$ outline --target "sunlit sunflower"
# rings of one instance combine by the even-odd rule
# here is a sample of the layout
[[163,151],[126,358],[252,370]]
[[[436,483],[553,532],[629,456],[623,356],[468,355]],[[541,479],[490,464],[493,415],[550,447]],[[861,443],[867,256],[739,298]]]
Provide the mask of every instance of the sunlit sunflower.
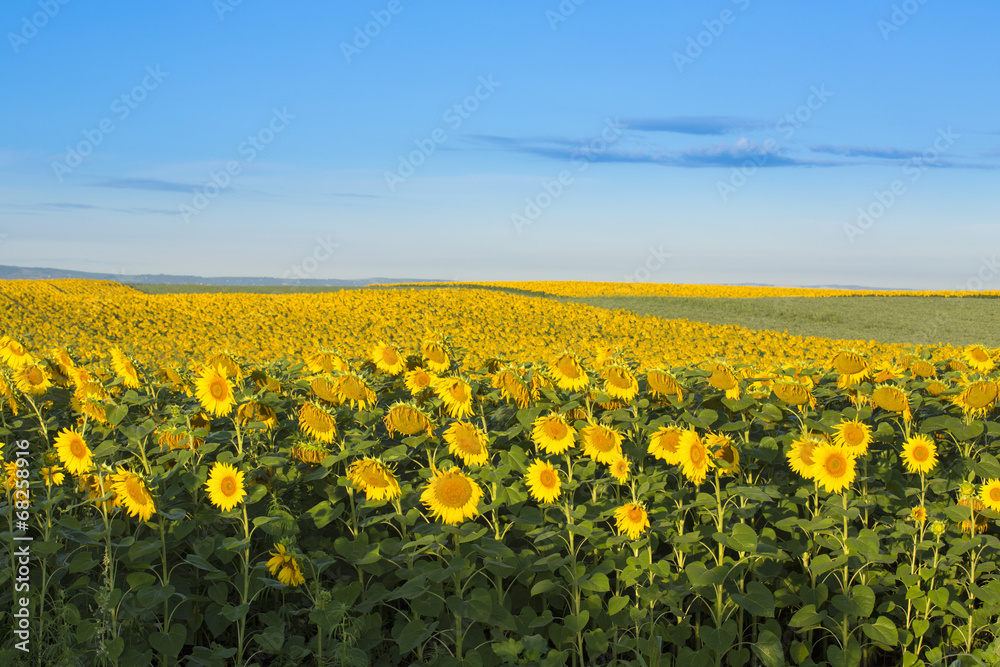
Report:
[[383,341],[379,341],[372,349],[370,353],[370,359],[381,372],[391,375],[398,375],[405,370],[405,359],[395,347],[387,344]]
[[650,527],[648,515],[644,507],[640,504],[627,503],[615,510],[616,528],[620,534],[625,534],[632,540],[638,539],[646,529]]
[[405,373],[404,378],[404,383],[411,395],[416,396],[428,388],[432,386],[433,382],[437,379],[437,375],[423,368],[416,368]]
[[973,418],[986,416],[996,405],[998,401],[998,385],[993,382],[983,380],[968,384],[959,395],[952,399],[953,403],[962,408],[963,412]]
[[649,445],[647,451],[656,458],[665,461],[666,463],[675,465],[681,463],[681,456],[679,447],[680,443],[680,437],[684,431],[675,426],[664,426],[651,436]]
[[573,354],[566,352],[553,361],[550,365],[550,371],[555,382],[558,387],[566,390],[577,391],[587,387],[589,383],[589,377],[580,362]]
[[792,470],[806,479],[813,479],[812,472],[812,468],[815,461],[814,456],[816,449],[827,444],[824,440],[813,436],[807,436],[793,441],[786,455],[786,457]]
[[236,402],[232,386],[224,370],[219,366],[205,368],[199,376],[195,384],[197,397],[203,409],[217,416],[225,416],[231,412]]
[[531,402],[531,392],[529,387],[525,383],[517,374],[513,368],[505,368],[500,370],[492,376],[491,383],[493,387],[499,389],[502,397],[507,401],[516,405],[522,409],[527,407]]
[[970,345],[963,351],[962,358],[969,367],[981,373],[987,373],[991,371],[995,368],[995,363],[989,352],[980,345]]
[[981,487],[979,493],[979,500],[987,507],[995,511],[1000,511],[1000,479],[989,479]]
[[561,480],[555,468],[547,462],[541,460],[537,460],[527,468],[526,480],[530,495],[535,501],[549,503],[554,502],[559,498],[561,491]]
[[336,371],[343,372],[349,372],[350,368],[346,361],[338,354],[334,351],[326,350],[320,350],[305,355],[304,359],[308,369],[313,373],[332,372]]
[[59,432],[54,441],[54,445],[58,453],[59,459],[68,472],[75,475],[80,475],[90,470],[93,466],[92,452],[84,440],[81,434],[74,430],[66,428]]
[[910,408],[909,399],[905,391],[898,387],[892,385],[884,384],[876,387],[872,394],[871,399],[876,406],[885,410],[897,413],[903,416],[905,421],[909,421],[913,418]]
[[301,442],[291,447],[290,454],[296,459],[304,463],[311,465],[320,465],[325,458],[331,453],[323,443]]
[[445,441],[448,445],[449,453],[458,456],[466,465],[485,465],[489,459],[488,446],[488,436],[480,429],[473,424],[467,422],[455,421],[445,431],[443,436]]
[[924,523],[927,519],[927,512],[925,506],[919,506],[911,509],[911,518],[918,523]]
[[428,369],[437,373],[445,372],[451,367],[451,362],[444,343],[438,340],[424,340],[421,345],[421,353]]
[[627,456],[623,455],[620,458],[616,459],[609,464],[609,471],[612,477],[622,484],[626,482],[628,478],[631,463]]
[[113,347],[110,352],[112,359],[112,366],[117,376],[123,378],[123,384],[129,388],[139,388],[141,384],[134,362],[117,347]]
[[26,347],[14,338],[7,336],[3,336],[0,340],[0,359],[10,367],[15,369],[21,366],[35,363],[35,359],[28,351]]
[[238,471],[236,467],[226,463],[216,462],[211,469],[205,487],[209,494],[209,499],[212,504],[224,511],[231,510],[243,501],[246,496],[244,485],[244,472]]
[[401,496],[401,488],[393,472],[378,459],[369,458],[353,462],[348,469],[348,476],[354,486],[365,493],[368,500],[392,500]]
[[468,518],[472,519],[479,515],[478,506],[483,494],[481,489],[475,481],[456,468],[445,471],[437,471],[428,482],[421,495],[421,499],[433,516],[448,524],[457,524]]
[[834,493],[842,491],[852,483],[856,476],[855,457],[847,448],[833,444],[825,444],[815,448],[812,454],[813,464],[811,468],[811,477],[817,481],[820,486],[829,492]]
[[63,470],[60,466],[42,467],[39,472],[46,485],[46,486],[61,485],[65,478],[65,474],[61,471]]
[[276,412],[269,406],[257,401],[250,401],[240,406],[237,411],[237,417],[241,426],[246,426],[253,422],[257,422],[263,425],[267,431],[276,428],[278,422]]
[[949,388],[949,386],[943,382],[935,379],[928,383],[926,390],[929,395],[934,397],[938,397],[945,393]]
[[808,405],[814,408],[816,404],[816,400],[810,390],[810,386],[800,382],[795,382],[787,380],[773,382],[771,388],[775,396],[786,403],[797,406]]
[[343,401],[336,393],[334,382],[325,377],[318,377],[311,380],[310,387],[314,395],[326,404],[337,406],[341,405]]
[[583,453],[602,464],[609,464],[622,456],[622,441],[620,433],[613,427],[608,427],[595,423],[591,423],[581,431],[581,441],[583,448]]
[[917,359],[910,362],[909,369],[913,375],[917,377],[930,378],[936,377],[936,370],[933,364],[926,360],[922,359]]
[[17,367],[13,374],[15,385],[19,390],[29,395],[40,395],[45,393],[52,385],[52,384],[44,366],[37,363],[29,363]]
[[155,512],[153,499],[143,479],[137,474],[119,469],[118,475],[114,476],[112,487],[116,494],[121,504],[126,510],[130,516],[137,517],[142,521],[148,521]]
[[936,446],[932,438],[926,435],[914,435],[903,444],[902,458],[905,466],[910,473],[928,473],[937,465]]
[[679,447],[680,463],[683,473],[688,480],[699,485],[706,478],[708,469],[713,465],[708,449],[701,437],[694,429],[682,431],[679,441]]
[[713,363],[706,366],[706,368],[711,374],[707,381],[713,388],[724,391],[727,398],[734,400],[738,399],[740,395],[740,389],[738,379],[730,368],[724,364],[720,363]]
[[377,398],[375,393],[360,375],[353,373],[344,373],[335,379],[334,386],[335,395],[341,402],[348,403],[357,409],[367,408],[375,404]]
[[866,454],[872,440],[871,435],[871,428],[856,418],[853,420],[843,420],[835,429],[835,433],[833,439],[834,443],[843,446],[858,456]]
[[661,397],[674,396],[678,401],[683,399],[683,395],[682,388],[674,376],[666,370],[658,369],[652,369],[647,372],[646,378],[647,388],[649,393],[655,397]]
[[299,413],[299,424],[302,431],[309,436],[324,443],[331,443],[336,439],[337,433],[335,419],[315,404],[306,402],[301,406]]
[[272,557],[268,560],[266,565],[272,575],[276,575],[279,582],[287,586],[293,587],[304,583],[305,579],[301,571],[301,566],[296,556],[289,552],[283,544],[279,543],[275,545],[275,551],[269,552]]
[[638,393],[639,388],[637,379],[633,373],[626,367],[619,365],[608,365],[601,374],[605,379],[602,389],[608,395],[625,402],[631,401]]
[[860,354],[851,350],[840,350],[833,358],[831,364],[839,376],[838,387],[845,388],[854,384],[858,384],[871,375],[871,368],[865,358]]
[[553,412],[546,416],[537,418],[532,425],[532,439],[542,450],[550,454],[556,455],[564,453],[574,445],[576,434],[575,428],[568,424],[565,418],[560,414]]
[[390,435],[395,432],[400,434],[409,436],[424,432],[430,437],[433,430],[433,425],[430,417],[414,405],[403,403],[397,403],[389,408],[383,421]]
[[12,461],[3,463],[3,481],[5,489],[8,492],[12,491],[17,488],[18,477],[17,472],[19,467],[16,461]]
[[473,411],[473,394],[470,385],[461,379],[449,377],[435,379],[434,386],[435,393],[442,401],[446,411],[451,417],[460,418],[472,415]]

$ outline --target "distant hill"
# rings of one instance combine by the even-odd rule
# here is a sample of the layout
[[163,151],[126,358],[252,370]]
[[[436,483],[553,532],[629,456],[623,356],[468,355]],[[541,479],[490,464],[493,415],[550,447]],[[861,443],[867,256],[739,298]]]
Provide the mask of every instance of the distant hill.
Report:
[[363,286],[382,283],[422,283],[449,282],[444,280],[400,278],[383,278],[377,277],[354,280],[312,279],[290,279],[266,277],[216,277],[210,278],[188,275],[152,274],[129,275],[113,273],[98,273],[38,267],[23,267],[0,265],[0,279],[10,280],[17,279],[37,280],[42,279],[82,279],[115,281],[125,284],[180,284],[246,286],[333,286],[337,287],[354,286]]

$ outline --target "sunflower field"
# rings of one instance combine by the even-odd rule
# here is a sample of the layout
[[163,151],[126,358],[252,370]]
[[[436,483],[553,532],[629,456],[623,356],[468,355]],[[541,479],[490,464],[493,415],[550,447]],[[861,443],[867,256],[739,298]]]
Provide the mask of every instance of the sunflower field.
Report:
[[8,552],[0,569],[0,663],[7,665],[764,665],[1000,665],[1000,644],[998,351],[978,346],[924,348],[810,338],[656,318],[480,289],[362,290],[320,295],[144,295],[112,283],[9,281],[0,304],[0,423],[4,446],[2,535]]

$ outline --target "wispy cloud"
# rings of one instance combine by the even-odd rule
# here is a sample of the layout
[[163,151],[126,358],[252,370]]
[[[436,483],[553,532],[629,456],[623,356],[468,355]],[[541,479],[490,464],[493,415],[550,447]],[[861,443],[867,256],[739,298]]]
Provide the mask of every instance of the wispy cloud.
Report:
[[197,186],[192,184],[154,179],[130,178],[121,178],[90,184],[94,187],[101,187],[131,189],[152,190],[158,191],[181,192],[187,193]]
[[737,134],[743,132],[773,128],[774,124],[756,120],[736,117],[716,116],[678,116],[674,117],[637,119],[626,120],[625,124],[629,129],[654,132],[667,132],[698,135],[720,135]]
[[178,215],[178,211],[145,207],[133,207],[121,208],[71,202],[39,202],[30,204],[1,204],[0,208],[19,211],[20,213],[35,214],[53,210],[85,210],[114,212],[136,214],[135,213],[161,215]]
[[810,151],[852,157],[866,157],[880,159],[905,160],[921,156],[924,152],[917,150],[913,150],[888,147],[884,148],[855,146],[814,145],[809,147]]

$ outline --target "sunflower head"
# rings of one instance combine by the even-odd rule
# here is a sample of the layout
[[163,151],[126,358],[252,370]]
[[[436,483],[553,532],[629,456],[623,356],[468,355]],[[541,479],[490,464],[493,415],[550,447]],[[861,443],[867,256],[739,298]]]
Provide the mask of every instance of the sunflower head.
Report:
[[229,376],[224,368],[220,366],[211,366],[203,369],[196,383],[196,396],[204,409],[216,416],[225,416],[231,412],[236,402],[233,387],[229,380]]
[[713,464],[713,459],[706,444],[695,430],[689,429],[682,432],[679,442],[679,455],[683,473],[688,480],[696,484],[703,482],[709,469]]
[[381,372],[391,375],[398,375],[404,371],[406,363],[405,359],[396,348],[388,344],[383,341],[379,341],[372,349],[370,353],[370,359]]
[[614,514],[616,522],[616,527],[619,533],[627,535],[629,539],[634,540],[639,539],[643,532],[649,528],[650,524],[648,514],[644,507],[640,504],[631,503],[627,503],[615,510]]
[[581,431],[584,454],[603,464],[609,464],[622,456],[622,439],[620,434],[615,428],[595,423],[591,423]]
[[428,481],[421,495],[421,500],[434,517],[448,524],[457,524],[466,519],[472,519],[479,515],[479,503],[483,495],[482,490],[475,481],[455,468],[445,471],[437,471]]
[[576,434],[575,428],[567,423],[566,419],[555,411],[546,416],[541,416],[534,421],[532,427],[532,439],[544,452],[555,455],[564,453],[574,445]]
[[612,477],[623,485],[628,479],[631,463],[627,456],[623,455],[620,458],[616,459],[609,464],[609,471]]
[[302,431],[310,437],[324,443],[332,443],[336,439],[337,433],[336,424],[334,418],[320,407],[312,403],[306,402],[301,407],[299,413],[299,424]]
[[139,388],[141,384],[134,362],[117,347],[111,348],[112,366],[117,376],[123,378],[123,384],[129,388]]
[[662,460],[667,463],[675,465],[681,463],[680,444],[680,440],[683,430],[675,426],[664,426],[651,436],[649,445],[647,451],[656,458]]
[[246,494],[244,483],[244,472],[229,464],[216,462],[211,469],[205,487],[208,492],[210,503],[224,511],[231,510],[245,500]]
[[82,436],[79,432],[66,428],[61,431],[55,439],[54,445],[58,453],[59,459],[63,465],[71,474],[80,475],[90,471],[93,467],[92,453]]
[[383,421],[390,435],[395,432],[400,434],[409,436],[424,432],[429,436],[433,433],[433,424],[429,416],[415,406],[405,403],[396,403],[387,411]]
[[786,456],[793,471],[807,479],[813,479],[812,467],[815,462],[814,454],[817,448],[827,444],[826,441],[818,437],[810,435],[798,439],[792,442]]
[[40,395],[45,393],[52,385],[46,366],[41,363],[27,363],[17,367],[14,373],[14,378],[15,386],[21,391],[29,395]]
[[353,462],[348,469],[348,476],[355,488],[364,492],[369,500],[392,500],[401,496],[401,488],[392,470],[379,460],[372,457]]
[[303,442],[293,446],[290,451],[291,455],[299,461],[312,465],[320,465],[325,458],[331,453],[326,446],[320,443]]
[[287,549],[284,544],[279,543],[275,545],[275,551],[269,552],[270,558],[266,564],[271,574],[276,575],[279,582],[288,586],[294,587],[304,583],[305,579],[302,573],[300,561],[297,556]]
[[981,345],[971,345],[964,349],[962,356],[963,361],[972,369],[982,373],[987,373],[993,370],[996,366],[991,354]]
[[618,364],[606,365],[602,373],[604,380],[603,391],[608,395],[627,403],[633,399],[638,393],[639,388],[637,380],[635,376],[627,367]]
[[855,461],[854,455],[847,448],[833,444],[825,444],[815,448],[812,454],[813,464],[811,468],[811,477],[816,480],[821,487],[832,493],[841,492],[853,482],[856,476]]
[[902,415],[906,421],[910,421],[912,417],[908,396],[905,391],[896,386],[887,384],[881,384],[875,388],[872,394],[871,399],[876,406],[884,410],[897,413]]
[[902,454],[902,458],[905,466],[910,473],[927,474],[937,465],[936,446],[932,438],[923,434],[913,436],[904,443]]
[[870,444],[872,440],[871,433],[871,428],[856,418],[852,420],[843,420],[836,428],[836,432],[834,436],[834,443],[842,446],[850,450],[856,455],[863,455],[867,453]]
[[424,340],[421,345],[421,353],[428,369],[437,373],[442,373],[449,370],[451,363],[445,341],[438,339]]
[[994,511],[1000,511],[1000,479],[989,479],[981,486],[979,494],[979,499],[982,504]]
[[580,361],[571,352],[565,352],[551,363],[549,369],[556,385],[560,388],[572,391],[578,391],[588,386],[589,378]]
[[996,383],[984,380],[969,383],[958,396],[952,401],[961,408],[965,414],[974,417],[984,417],[997,405],[1000,386]]
[[137,517],[142,521],[148,521],[155,512],[153,498],[144,480],[137,474],[119,469],[118,475],[112,475],[113,483],[112,487],[120,503],[126,510],[130,516]]
[[469,416],[473,413],[473,394],[471,386],[460,378],[444,377],[437,379],[434,383],[434,391],[442,401],[446,412],[451,416],[457,419]]
[[488,445],[489,441],[487,434],[473,424],[455,420],[444,433],[444,440],[448,445],[449,453],[458,457],[467,465],[485,465],[489,459]]
[[532,498],[541,503],[553,503],[559,498],[561,491],[561,480],[556,469],[546,461],[537,460],[528,467],[526,478],[527,485]]
[[673,395],[678,400],[682,400],[683,396],[682,386],[670,372],[662,369],[652,369],[647,372],[646,378],[647,388],[650,394],[655,397],[665,397]]

